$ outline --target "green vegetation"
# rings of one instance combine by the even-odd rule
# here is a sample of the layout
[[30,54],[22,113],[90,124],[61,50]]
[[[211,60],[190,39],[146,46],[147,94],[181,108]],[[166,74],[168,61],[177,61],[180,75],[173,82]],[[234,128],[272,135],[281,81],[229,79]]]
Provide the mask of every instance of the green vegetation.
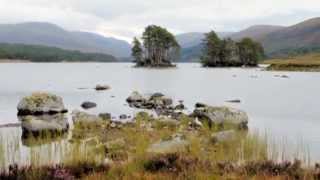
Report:
[[65,61],[72,62],[116,62],[117,60],[116,58],[110,55],[98,53],[85,53],[78,51],[65,50],[53,47],[49,47],[36,45],[12,44],[2,43],[0,46],[0,59],[25,60],[35,62],[61,62]]
[[258,62],[264,57],[264,51],[262,46],[258,43],[249,38],[244,38],[239,42],[235,42],[229,38],[221,40],[213,30],[205,35],[205,39],[203,41],[203,53],[201,59],[203,66],[208,67],[213,67],[236,66],[257,66]]
[[[237,131],[235,137],[221,142],[213,141],[212,133],[228,130],[229,126],[216,126],[210,127],[205,124],[202,128],[194,129],[190,127],[191,118],[184,115],[180,116],[176,123],[167,118],[156,119],[144,112],[136,115],[134,123],[129,123],[113,126],[111,120],[104,120],[99,123],[87,124],[76,124],[72,132],[72,137],[69,141],[61,140],[60,145],[55,143],[40,147],[31,147],[30,154],[30,164],[24,167],[11,166],[10,171],[0,173],[0,179],[10,178],[31,179],[66,179],[70,178],[89,179],[210,179],[256,179],[272,177],[282,179],[310,179],[317,177],[315,171],[301,168],[301,161],[277,163],[278,157],[274,155],[277,148],[273,148],[267,137],[256,134],[249,134],[245,131]],[[150,152],[150,148],[154,143],[174,140],[177,136],[189,143],[182,149],[164,153],[158,153]],[[8,158],[12,158],[12,154],[7,153],[17,152],[18,138],[10,142],[6,142],[0,137],[0,164],[5,165]],[[57,159],[59,159],[58,167],[54,165]],[[9,162],[19,162],[17,158]],[[13,148],[8,151],[8,147]]]
[[310,54],[293,57],[279,59],[275,59],[267,60],[262,63],[267,64],[269,64],[269,68],[268,66],[267,70],[282,71],[308,71],[319,72],[320,70],[320,53],[312,53]]
[[132,55],[135,59],[137,66],[144,66],[161,67],[172,66],[171,62],[179,57],[179,53],[180,47],[175,38],[171,33],[164,28],[154,25],[149,25],[145,30],[142,37],[143,43],[143,47],[142,49],[141,44],[138,39],[134,38],[134,45],[132,49]]

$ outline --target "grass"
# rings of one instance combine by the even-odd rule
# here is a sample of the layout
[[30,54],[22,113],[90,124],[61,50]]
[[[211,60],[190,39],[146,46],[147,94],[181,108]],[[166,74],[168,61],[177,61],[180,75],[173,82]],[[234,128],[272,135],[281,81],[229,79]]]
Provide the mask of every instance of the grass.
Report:
[[[101,125],[76,124],[70,140],[58,140],[58,142],[40,146],[30,147],[28,163],[24,166],[16,167],[12,166],[10,171],[0,173],[0,179],[18,176],[22,179],[53,179],[59,177],[65,178],[72,177],[86,179],[166,179],[262,179],[268,177],[282,179],[314,177],[313,172],[307,168],[303,170],[300,161],[289,162],[285,161],[278,161],[278,157],[282,152],[270,142],[267,135],[262,135],[245,131],[237,131],[235,138],[219,143],[212,141],[212,133],[232,128],[228,126],[211,127],[205,124],[202,128],[196,130],[189,127],[191,120],[188,116],[181,116],[177,124],[165,119],[155,119],[145,113],[138,113],[135,119],[135,123],[126,124],[119,128],[110,127],[110,122],[106,121]],[[153,143],[171,140],[176,133],[182,136],[190,143],[184,150],[167,153],[149,153],[148,149]],[[0,136],[0,163],[3,171],[9,163],[19,162],[21,157],[15,155],[13,160],[8,161],[12,152],[19,151],[19,137],[7,140]],[[107,157],[111,163],[103,163]],[[29,141],[39,141],[36,138]]]
[[320,71],[320,53],[311,53],[313,54],[309,54],[300,56],[292,57],[284,59],[273,59],[264,61],[263,64],[267,64],[271,65],[266,69],[270,70],[281,71],[316,71],[316,72]]

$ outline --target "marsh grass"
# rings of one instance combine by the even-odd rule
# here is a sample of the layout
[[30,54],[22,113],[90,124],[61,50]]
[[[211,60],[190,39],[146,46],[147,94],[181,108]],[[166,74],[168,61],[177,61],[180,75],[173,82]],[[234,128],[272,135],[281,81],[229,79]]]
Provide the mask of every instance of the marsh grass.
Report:
[[[212,141],[212,134],[224,130],[228,130],[234,128],[228,125],[220,126],[210,126],[206,124],[200,129],[195,130],[189,129],[190,117],[182,116],[179,120],[179,126],[171,121],[158,121],[144,113],[139,113],[135,119],[135,123],[124,125],[120,128],[110,128],[108,124],[101,126],[96,125],[90,126],[75,126],[71,133],[77,133],[77,136],[71,136],[71,139],[59,139],[52,141],[49,136],[41,139],[33,137],[29,139],[30,144],[34,143],[38,145],[27,148],[22,145],[19,135],[9,138],[0,133],[0,163],[3,170],[7,168],[11,164],[16,163],[25,167],[31,167],[30,173],[27,173],[29,179],[39,179],[44,178],[47,170],[51,172],[50,168],[42,168],[47,166],[52,167],[59,165],[71,172],[80,172],[82,178],[91,179],[208,179],[235,178],[260,175],[257,173],[247,174],[247,170],[255,169],[253,172],[257,172],[254,166],[261,167],[270,167],[270,168],[282,166],[274,163],[300,158],[307,166],[310,161],[306,148],[298,149],[290,156],[287,150],[289,146],[285,143],[281,146],[266,133],[262,134],[255,132],[248,132],[244,130],[237,131],[235,137],[227,141],[221,142],[216,142]],[[162,141],[169,141],[178,134],[190,143],[184,150],[166,154],[156,154],[148,152],[148,148],[154,143]],[[99,167],[103,164],[105,158],[112,160],[113,164],[109,164],[102,171]],[[297,147],[305,147],[303,141],[297,143]],[[85,173],[89,167],[91,173]],[[232,170],[235,173],[227,173]],[[269,172],[269,168],[265,171]]]

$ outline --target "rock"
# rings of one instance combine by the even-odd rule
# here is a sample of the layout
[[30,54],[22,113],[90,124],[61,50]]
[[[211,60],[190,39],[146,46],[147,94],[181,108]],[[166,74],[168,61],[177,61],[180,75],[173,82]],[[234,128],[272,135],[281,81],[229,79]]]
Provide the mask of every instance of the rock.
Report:
[[19,116],[30,115],[37,115],[50,114],[65,113],[68,111],[64,106],[62,98],[53,94],[47,93],[43,93],[37,92],[39,93],[34,93],[30,96],[24,97],[19,103],[17,107]]
[[241,100],[239,99],[235,99],[233,100],[229,100],[225,102],[234,103],[241,103]]
[[100,113],[99,116],[101,119],[106,120],[111,120],[111,114],[109,113]]
[[95,90],[98,91],[102,91],[111,89],[111,87],[107,85],[96,85]]
[[181,103],[177,105],[176,105],[174,109],[177,110],[184,110],[185,109],[185,105]]
[[125,100],[129,103],[134,103],[138,102],[141,103],[145,101],[146,100],[139,92],[135,91]]
[[220,107],[216,107],[206,106],[207,107],[196,108],[191,116],[199,118],[199,120],[207,120],[209,124],[210,125],[231,124],[236,126],[240,128],[247,128],[248,120],[248,116],[246,112],[234,108],[228,107],[223,107],[225,106]]
[[103,119],[95,115],[93,115],[83,112],[75,110],[75,111],[72,112],[72,121],[75,123],[99,123],[103,121]]
[[212,142],[214,143],[218,143],[226,141],[232,140],[236,138],[236,131],[234,130],[226,130],[228,131],[224,131],[212,134]]
[[85,101],[87,102],[82,103],[81,106],[83,109],[89,109],[93,108],[97,106],[97,104],[93,102]]
[[63,133],[68,131],[69,127],[68,120],[67,122],[67,117],[63,114],[56,114],[54,115],[50,115],[30,116],[32,115],[26,116],[19,116],[19,120],[21,121],[21,125],[23,133],[22,137],[27,137],[31,134],[35,136],[37,136],[43,133],[49,132],[50,133]]
[[147,152],[152,153],[163,154],[170,153],[174,153],[178,152],[183,151],[186,149],[189,144],[189,142],[181,137],[176,137],[170,140],[164,141],[163,141],[153,144],[148,148]]
[[161,98],[162,101],[165,106],[169,106],[173,104],[173,100],[171,98],[167,97],[166,98],[165,96]]
[[127,115],[123,114],[118,117],[121,119],[127,119],[129,117]]
[[290,77],[286,75],[282,75],[281,78],[288,78]]
[[155,93],[151,95],[150,100],[163,97],[164,96],[166,95],[163,94],[158,92],[156,93]]
[[203,103],[196,103],[195,106],[195,108],[203,108],[207,107],[207,105]]

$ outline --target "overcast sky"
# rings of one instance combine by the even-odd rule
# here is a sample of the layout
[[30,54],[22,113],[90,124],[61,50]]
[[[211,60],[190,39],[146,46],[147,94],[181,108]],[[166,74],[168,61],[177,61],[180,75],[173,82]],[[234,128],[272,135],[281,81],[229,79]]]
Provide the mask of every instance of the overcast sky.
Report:
[[63,27],[69,30],[78,30],[96,32],[108,36],[112,36],[128,40],[137,35],[141,34],[144,27],[150,24],[155,24],[165,26],[174,33],[193,32],[205,32],[211,29],[218,31],[237,31],[252,25],[261,24],[286,25],[291,25],[309,18],[320,16],[320,0],[0,0],[0,23],[15,23],[33,21],[41,21],[54,23]]

